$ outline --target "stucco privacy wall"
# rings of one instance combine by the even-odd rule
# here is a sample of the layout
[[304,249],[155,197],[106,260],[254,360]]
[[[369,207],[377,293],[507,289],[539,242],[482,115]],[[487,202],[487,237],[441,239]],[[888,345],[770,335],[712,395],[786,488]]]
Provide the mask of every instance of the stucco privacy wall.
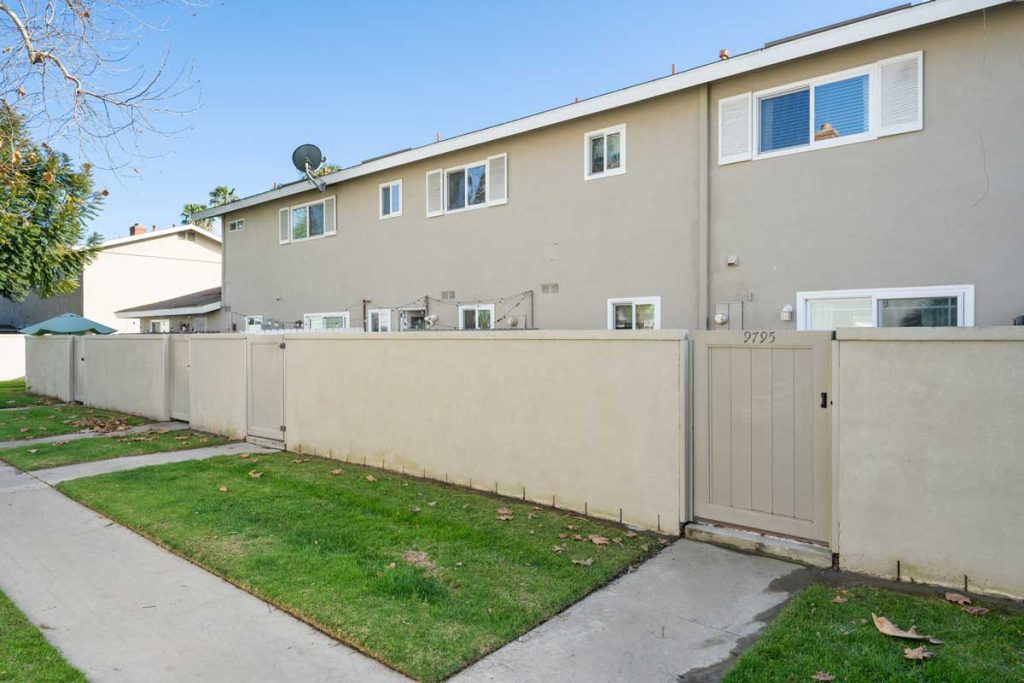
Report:
[[118,411],[163,421],[170,419],[169,366],[169,338],[165,335],[98,335],[84,337],[84,366],[81,374],[85,379],[85,387],[75,393],[88,406]]
[[838,461],[837,544],[841,568],[895,578],[899,560],[901,579],[963,587],[965,575],[970,589],[1024,597],[1024,496],[1020,495],[1024,474],[1024,328],[969,329],[885,329],[838,332],[838,368],[834,447]]
[[20,378],[25,376],[25,336],[17,334],[0,335],[0,381]]
[[684,444],[686,333],[665,331],[644,333],[522,332],[462,334],[440,333],[373,335],[286,335],[286,437],[289,448],[375,465],[543,503],[619,520],[650,528],[677,533],[681,517],[680,474]]
[[189,421],[193,428],[243,439],[247,433],[247,373],[246,344],[244,335],[219,334],[215,335],[193,335],[189,337]]
[[72,352],[73,336],[33,336],[26,338],[26,389],[28,393],[59,398],[63,401],[73,401],[74,390],[73,383]]

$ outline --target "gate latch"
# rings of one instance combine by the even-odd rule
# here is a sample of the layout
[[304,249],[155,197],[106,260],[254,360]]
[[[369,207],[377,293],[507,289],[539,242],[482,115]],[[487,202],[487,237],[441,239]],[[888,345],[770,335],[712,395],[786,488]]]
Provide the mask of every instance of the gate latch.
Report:
[[281,349],[285,349],[286,348],[286,344],[283,342],[282,341],[279,345],[280,350]]
[[821,400],[820,407],[824,409],[828,407],[828,396],[827,392],[821,392]]

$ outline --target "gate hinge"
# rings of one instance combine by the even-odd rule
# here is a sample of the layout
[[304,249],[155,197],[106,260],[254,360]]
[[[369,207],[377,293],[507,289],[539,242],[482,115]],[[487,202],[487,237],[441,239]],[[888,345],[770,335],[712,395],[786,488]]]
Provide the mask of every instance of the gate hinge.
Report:
[[281,349],[285,349],[286,348],[286,344],[283,342],[282,341],[279,345],[280,350]]
[[286,431],[286,427],[285,425],[281,425],[279,428],[281,432],[285,432]]

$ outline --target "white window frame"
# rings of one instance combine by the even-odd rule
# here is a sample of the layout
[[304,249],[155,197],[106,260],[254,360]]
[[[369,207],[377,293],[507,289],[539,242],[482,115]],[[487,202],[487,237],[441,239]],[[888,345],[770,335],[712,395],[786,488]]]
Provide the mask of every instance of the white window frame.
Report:
[[[489,169],[488,158],[483,160],[471,162],[458,166],[443,169],[441,177],[442,183],[442,201],[445,214],[453,214],[461,212],[486,208],[491,205],[489,201]],[[448,209],[448,191],[447,176],[452,173],[461,171],[465,176],[467,169],[479,166],[483,166],[485,170],[485,202],[469,206],[468,201],[469,185],[468,180],[465,184],[466,195],[465,199],[466,203],[464,207],[455,209]]]
[[207,319],[204,315],[199,317],[195,317],[191,319],[191,325],[193,332],[198,333],[205,333],[207,330]]
[[[468,305],[460,305],[458,308],[458,318],[459,330],[465,330],[463,314],[464,310],[471,310],[475,311],[486,310],[490,312],[490,326],[486,329],[495,330],[495,304],[470,304]],[[471,331],[479,331],[480,327],[474,327]]]
[[[367,310],[367,332],[377,332],[375,333],[391,332],[391,326],[392,310],[388,308],[376,308]],[[375,331],[372,328],[372,320],[375,313],[378,317],[378,325],[379,329]]]
[[250,328],[257,328],[255,331],[262,331],[262,325],[264,320],[263,315],[250,315],[245,317],[245,329],[247,333],[254,331]]
[[[163,334],[170,333],[170,323],[169,319],[165,318],[163,319],[151,319],[149,322],[149,333],[154,334]],[[154,324],[165,329],[160,329],[154,330]]]
[[661,296],[643,296],[641,297],[623,297],[611,298],[607,300],[607,329],[616,331],[614,311],[616,305],[628,303],[633,304],[634,308],[633,319],[633,327],[631,331],[636,331],[636,319],[635,306],[639,304],[653,304],[655,308],[654,325],[654,329],[661,330]]
[[[403,214],[405,204],[402,187],[402,180],[398,179],[380,184],[378,192],[378,212],[380,220],[399,217]],[[394,203],[393,198],[396,186],[398,190],[399,202],[399,207],[398,211],[390,211],[386,215],[383,211],[382,198],[384,188],[390,188],[391,195],[389,209]]]
[[797,330],[808,330],[809,319],[808,306],[810,302],[834,299],[861,299],[870,298],[872,307],[872,327],[879,327],[880,311],[879,301],[883,299],[956,297],[958,301],[957,314],[957,326],[974,327],[974,285],[949,285],[947,286],[932,286],[815,291],[797,292]]
[[[590,180],[624,174],[626,170],[626,123],[613,126],[585,133],[583,141],[584,149],[583,159],[584,167],[584,180]],[[605,170],[599,173],[591,173],[591,154],[590,145],[591,139],[599,136],[605,136],[604,148],[605,152]],[[618,168],[607,170],[607,135],[615,133],[620,133],[620,164]]]
[[419,307],[415,308],[405,308],[399,309],[399,332],[409,332],[422,331],[411,328],[410,314],[415,313],[422,313],[424,320],[424,329],[429,328],[426,323],[427,311],[426,307]]
[[[829,74],[756,92],[752,95],[752,160],[765,159],[878,139],[880,128],[880,64],[876,63]],[[860,76],[867,75],[869,80],[868,115],[868,129],[862,133],[815,141],[815,104],[814,89],[819,86]],[[762,100],[806,89],[809,89],[809,144],[766,152],[760,152],[760,121]]]
[[[329,197],[325,197],[320,199],[304,203],[281,208],[281,210],[287,211],[288,221],[288,241],[279,240],[280,245],[302,242],[319,239],[335,235],[337,234],[337,218],[336,214],[337,206],[337,201],[336,197],[332,203],[335,208],[334,224],[335,226],[334,230],[328,231],[327,225],[328,221],[327,217],[328,213],[326,207]],[[320,235],[310,236],[309,234],[308,207],[319,204],[324,204],[324,233]],[[302,209],[307,208],[307,233],[306,237],[298,238],[294,237],[292,221],[293,212],[297,209]]]
[[243,231],[245,228],[245,219],[237,219],[228,223],[228,232],[232,232]]
[[[338,317],[343,319],[344,323],[342,329],[348,329],[350,326],[350,315],[348,311],[340,312],[325,312],[303,313],[303,330],[307,331],[312,330],[311,323],[313,318],[320,318],[325,319],[331,317]],[[328,332],[332,331],[326,328],[317,331]]]

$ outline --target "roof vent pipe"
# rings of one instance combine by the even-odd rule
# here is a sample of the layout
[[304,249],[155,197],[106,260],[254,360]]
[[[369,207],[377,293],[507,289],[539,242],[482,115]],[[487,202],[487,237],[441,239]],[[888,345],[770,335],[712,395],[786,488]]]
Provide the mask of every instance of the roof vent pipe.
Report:
[[719,53],[719,59],[722,60],[726,60],[730,58],[730,53],[728,49],[721,49]]

